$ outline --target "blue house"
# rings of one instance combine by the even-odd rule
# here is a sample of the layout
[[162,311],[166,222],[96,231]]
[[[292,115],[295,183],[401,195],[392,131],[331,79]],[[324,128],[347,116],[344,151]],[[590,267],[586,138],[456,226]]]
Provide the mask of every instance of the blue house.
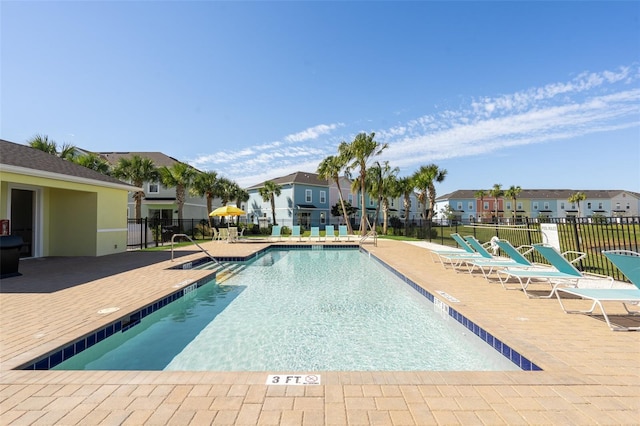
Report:
[[[275,217],[278,225],[290,227],[294,225],[301,225],[303,229],[308,229],[312,226],[318,226],[322,229],[329,223],[331,206],[329,196],[330,189],[328,181],[320,179],[317,174],[299,171],[288,175],[269,180],[280,186],[281,194],[275,198]],[[249,223],[259,224],[262,228],[273,224],[271,203],[264,200],[258,191],[266,184],[262,182],[246,189],[250,197],[246,208]]]

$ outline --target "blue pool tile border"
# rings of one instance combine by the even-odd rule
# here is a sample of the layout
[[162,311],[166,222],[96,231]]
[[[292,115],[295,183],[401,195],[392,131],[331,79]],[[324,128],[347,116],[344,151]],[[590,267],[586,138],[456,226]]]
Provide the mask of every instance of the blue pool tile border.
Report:
[[[496,337],[491,334],[450,306],[445,303],[447,310],[449,316],[454,319],[476,335],[517,366],[524,371],[543,371],[540,367]],[[360,250],[364,252],[402,280],[423,296],[433,303],[435,296],[413,281],[361,246]]]
[[48,370],[79,353],[87,349],[118,332],[124,332],[140,323],[143,318],[161,308],[181,298],[187,293],[187,289],[199,287],[211,281],[215,275],[215,272],[198,280],[188,284],[178,289],[174,292],[138,310],[128,314],[113,322],[79,339],[60,348],[49,354],[16,368],[19,370]]

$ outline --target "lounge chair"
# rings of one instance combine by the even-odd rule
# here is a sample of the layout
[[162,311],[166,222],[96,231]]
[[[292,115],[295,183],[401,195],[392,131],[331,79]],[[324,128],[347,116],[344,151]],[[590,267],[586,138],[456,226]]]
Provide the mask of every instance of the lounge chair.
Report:
[[297,241],[301,241],[301,226],[299,225],[296,225],[292,226],[292,231],[290,236],[289,237],[290,240],[295,239],[297,239]]
[[476,250],[470,243],[457,233],[451,234],[451,236],[463,250],[431,250],[432,258],[436,257],[442,264],[444,266],[450,265],[456,270],[462,266],[473,260],[482,259],[494,259],[494,258],[483,245],[478,243],[479,250]]
[[229,242],[237,242],[238,238],[239,238],[238,229],[237,227],[229,227],[229,234],[228,238]]
[[[556,294],[561,307],[565,313],[575,313],[592,314],[597,306],[600,310],[609,328],[614,331],[625,331],[640,330],[640,326],[624,326],[612,324],[602,302],[614,302],[621,303],[629,315],[640,315],[640,311],[634,310],[630,310],[627,305],[640,303],[640,253],[627,250],[613,250],[602,252],[631,282],[636,287],[632,288],[577,288],[573,289],[558,288]],[[590,310],[568,310],[560,297],[560,292],[565,293],[585,299],[593,302]]]
[[[510,278],[515,278],[519,281],[520,286],[527,297],[535,297],[527,292],[527,288],[532,282],[532,280],[543,280],[551,286],[551,291],[548,295],[538,296],[541,298],[552,298],[558,287],[563,286],[577,287],[580,279],[589,279],[589,277],[574,267],[572,263],[565,257],[570,254],[578,254],[579,256],[574,259],[574,262],[586,256],[586,254],[581,252],[569,251],[562,253],[558,252],[554,247],[543,244],[533,244],[534,249],[541,255],[551,264],[552,268],[534,268],[525,269],[519,268],[504,268],[496,272],[503,287],[507,290],[506,281]],[[590,274],[591,277],[608,278],[611,284],[614,280],[610,277],[606,277]]]
[[212,241],[218,240],[219,238],[219,232],[218,232],[217,228],[213,227],[212,228]]
[[308,238],[308,241],[311,241],[311,239],[316,238],[319,242],[321,238],[320,235],[319,227],[311,227],[310,234]]
[[335,229],[334,225],[326,225],[325,228],[325,240],[328,241],[329,241],[330,238],[334,241],[338,240],[335,234]]
[[339,225],[339,233],[337,239],[338,241],[342,241],[342,238],[346,238],[346,241],[350,241],[350,240],[352,236],[348,234],[348,227],[345,225]]
[[[527,245],[516,248],[508,241],[499,239],[494,241],[509,258],[494,257],[488,258],[484,256],[479,259],[468,259],[464,261],[469,267],[470,274],[477,268],[479,268],[486,280],[491,273],[494,269],[503,268],[517,268],[521,269],[538,268],[542,266],[534,265],[524,256],[534,250],[533,246]],[[471,236],[466,237],[466,239],[472,247],[479,252],[486,251],[479,241]],[[524,250],[522,253],[520,250]]]
[[276,240],[280,241],[282,239],[281,230],[281,226],[279,225],[273,225],[271,235],[269,236],[269,240]]
[[229,229],[227,228],[221,227],[219,230],[218,239],[221,241],[227,241],[228,243],[229,237]]

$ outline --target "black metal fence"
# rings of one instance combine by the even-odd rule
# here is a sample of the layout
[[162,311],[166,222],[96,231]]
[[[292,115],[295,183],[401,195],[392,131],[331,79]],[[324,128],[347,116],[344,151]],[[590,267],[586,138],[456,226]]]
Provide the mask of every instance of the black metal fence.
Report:
[[[640,251],[640,217],[636,217],[562,218],[545,218],[544,220],[524,219],[517,225],[502,223],[487,224],[469,223],[454,223],[443,226],[433,222],[425,232],[427,240],[441,244],[455,246],[455,242],[450,236],[451,232],[463,235],[472,235],[482,242],[487,242],[494,236],[510,241],[514,246],[529,245],[537,243],[548,243],[549,234],[556,238],[561,252],[574,251],[586,253],[588,255],[576,265],[582,271],[612,276],[617,280],[628,281],[620,272],[601,252],[605,250],[623,250]],[[532,261],[543,263],[545,259],[534,253]]]

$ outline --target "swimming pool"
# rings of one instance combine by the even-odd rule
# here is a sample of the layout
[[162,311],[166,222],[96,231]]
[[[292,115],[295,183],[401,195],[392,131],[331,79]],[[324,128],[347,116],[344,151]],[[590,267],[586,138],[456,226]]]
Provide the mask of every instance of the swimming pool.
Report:
[[118,332],[54,367],[62,369],[265,371],[298,370],[316,371],[519,370],[509,348],[509,354],[480,338],[482,334],[432,303],[373,258],[357,250],[271,250],[244,264],[240,272],[206,284],[197,289],[192,288],[181,297],[148,315],[125,332]]

